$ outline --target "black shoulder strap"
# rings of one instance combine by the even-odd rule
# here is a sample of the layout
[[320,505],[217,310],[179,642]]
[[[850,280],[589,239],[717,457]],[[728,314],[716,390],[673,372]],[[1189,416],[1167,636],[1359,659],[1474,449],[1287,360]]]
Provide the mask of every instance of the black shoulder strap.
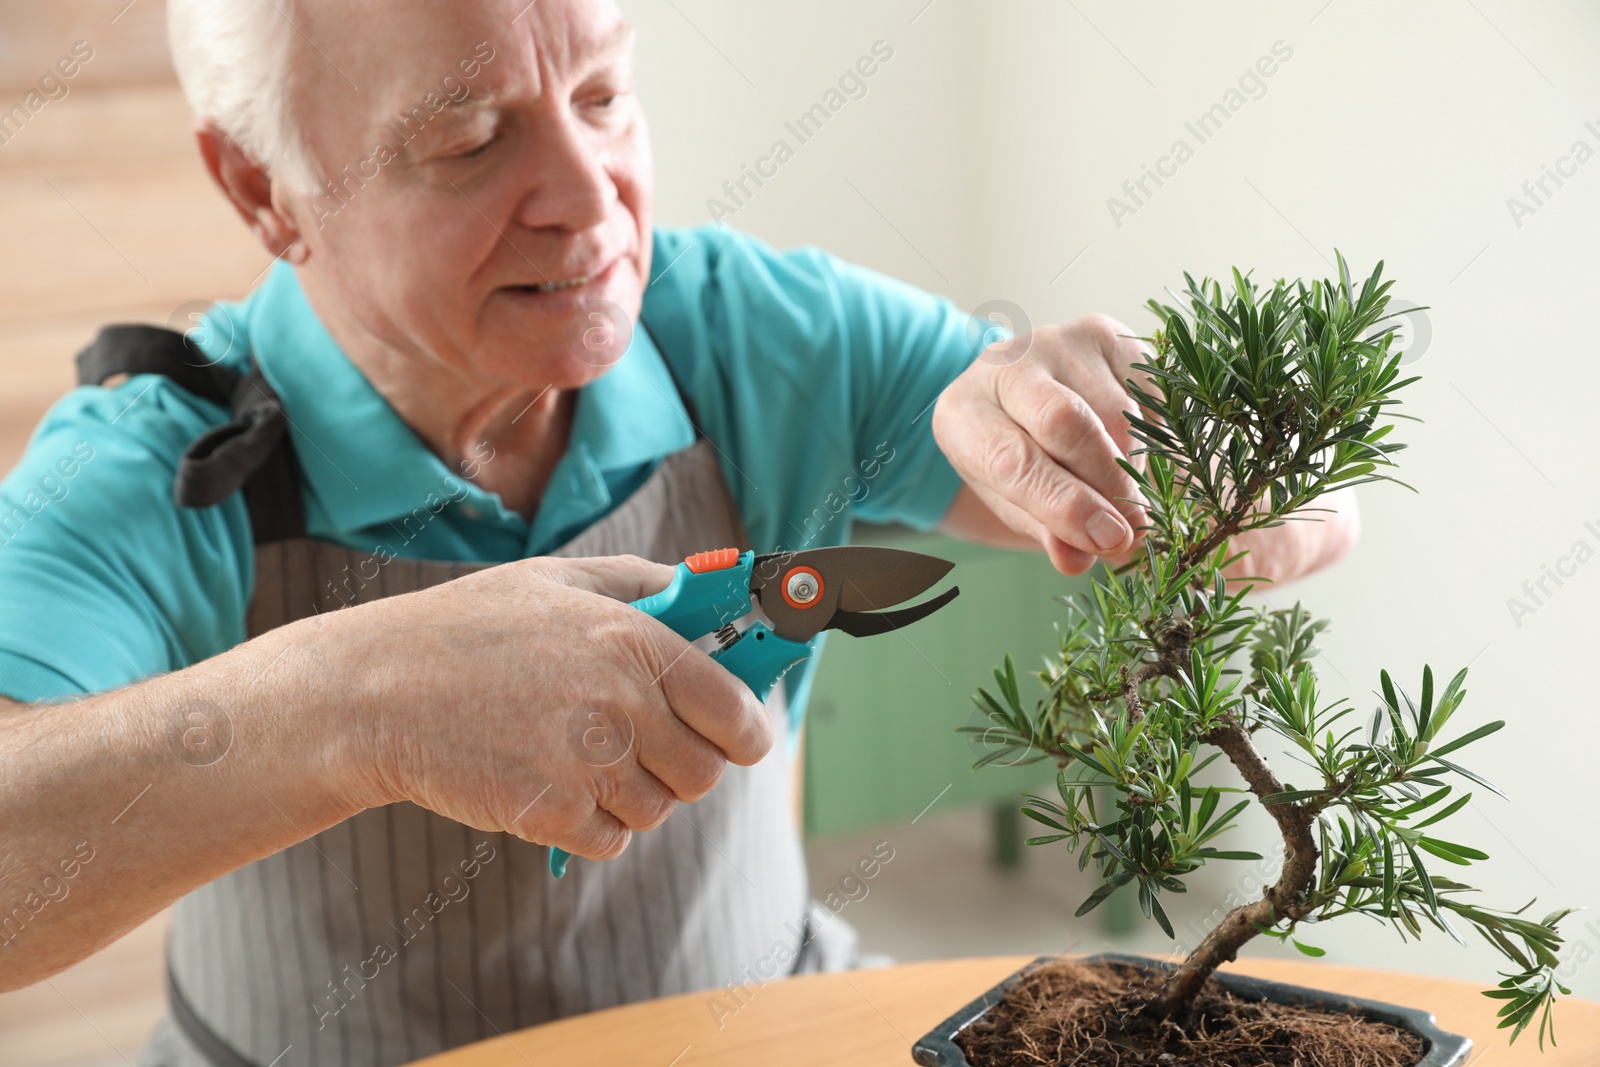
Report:
[[183,335],[166,328],[137,324],[105,326],[76,359],[79,385],[101,385],[110,378],[118,375],[161,374],[171,379],[187,392],[222,406],[228,406],[233,390],[241,377],[237,372],[211,361]]
[[244,489],[257,545],[304,536],[304,515],[287,419],[277,394],[254,366],[245,375],[209,361],[184,335],[164,328],[141,325],[120,325],[103,328],[92,343],[77,356],[79,384],[98,385],[119,374],[162,374],[192,394],[230,409],[232,420],[210,430],[193,442],[182,456],[174,486],[174,501],[184,508],[214,507]]
[[[106,326],[77,358],[79,384],[96,386],[117,375],[162,374],[192,394],[231,410],[232,420],[201,435],[183,453],[174,486],[174,501],[184,508],[215,507],[243,488],[248,503],[255,543],[264,544],[305,536],[304,511],[287,416],[278,396],[254,365],[246,375],[211,361],[182,334],[165,328],[143,325]],[[705,436],[691,398],[684,388],[664,351],[660,354],[699,439]],[[642,319],[637,326],[650,333]]]

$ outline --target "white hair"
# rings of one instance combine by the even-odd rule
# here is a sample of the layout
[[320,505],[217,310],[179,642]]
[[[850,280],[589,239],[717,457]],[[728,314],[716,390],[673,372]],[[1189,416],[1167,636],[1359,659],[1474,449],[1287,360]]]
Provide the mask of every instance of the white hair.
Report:
[[298,128],[290,107],[296,31],[292,21],[295,0],[167,0],[168,41],[176,73],[188,103],[198,119],[210,121],[272,174],[308,196],[319,191],[323,182]]

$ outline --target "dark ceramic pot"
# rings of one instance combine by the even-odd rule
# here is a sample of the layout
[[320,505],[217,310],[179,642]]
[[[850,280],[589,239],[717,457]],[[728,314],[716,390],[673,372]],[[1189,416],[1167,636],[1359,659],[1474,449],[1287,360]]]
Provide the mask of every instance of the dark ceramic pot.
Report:
[[[1223,988],[1244,1000],[1259,1000],[1310,1007],[1330,1012],[1345,1012],[1396,1026],[1423,1039],[1426,1051],[1416,1067],[1463,1067],[1472,1047],[1470,1039],[1440,1030],[1431,1014],[1424,1011],[1219,971],[1212,978]],[[913,1058],[924,1067],[971,1067],[960,1047],[955,1042],[956,1036],[1000,1002],[1023,975],[1036,966],[1051,961],[1052,957],[1040,957],[1026,968],[1015,973],[951,1016],[913,1046]],[[1088,957],[1084,962],[1124,963],[1148,969],[1171,971],[1176,968],[1174,963],[1137,956],[1111,953]]]

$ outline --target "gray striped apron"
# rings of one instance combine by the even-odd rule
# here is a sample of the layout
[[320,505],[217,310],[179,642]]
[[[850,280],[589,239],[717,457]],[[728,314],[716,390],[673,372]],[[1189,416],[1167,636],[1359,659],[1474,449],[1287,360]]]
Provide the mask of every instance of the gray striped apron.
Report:
[[[301,1064],[393,1065],[547,1020],[648,998],[752,983],[782,974],[847,966],[854,940],[842,922],[813,937],[805,868],[793,816],[786,708],[781,684],[770,699],[780,740],[768,757],[750,769],[729,765],[717,787],[652,832],[635,835],[622,857],[606,862],[574,861],[561,881],[548,875],[548,848],[465,826],[408,803],[372,809],[194,891],[173,906],[168,961],[172,1009],[141,1055],[148,1067],[290,1067]],[[552,553],[566,557],[634,554],[669,564],[706,548],[749,543],[711,442],[699,436],[695,444],[664,459],[646,482],[610,514]],[[372,554],[305,537],[283,527],[266,539],[262,499],[246,484],[257,535],[255,584],[247,622],[251,637],[310,614],[441,584],[485,565],[392,559],[352,597],[348,575]]]

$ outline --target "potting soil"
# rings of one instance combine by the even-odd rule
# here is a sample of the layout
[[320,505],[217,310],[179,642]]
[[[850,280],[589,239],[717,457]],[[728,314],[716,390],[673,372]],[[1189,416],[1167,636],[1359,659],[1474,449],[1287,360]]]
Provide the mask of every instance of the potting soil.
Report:
[[1123,964],[1055,960],[1025,975],[1002,1001],[956,1038],[973,1067],[1218,1067],[1415,1067],[1424,1052],[1423,1041],[1402,1029],[1354,1015],[1239,998],[1211,983],[1203,989],[1186,1024],[1154,1018],[1144,1009],[1160,989],[1164,975]]

